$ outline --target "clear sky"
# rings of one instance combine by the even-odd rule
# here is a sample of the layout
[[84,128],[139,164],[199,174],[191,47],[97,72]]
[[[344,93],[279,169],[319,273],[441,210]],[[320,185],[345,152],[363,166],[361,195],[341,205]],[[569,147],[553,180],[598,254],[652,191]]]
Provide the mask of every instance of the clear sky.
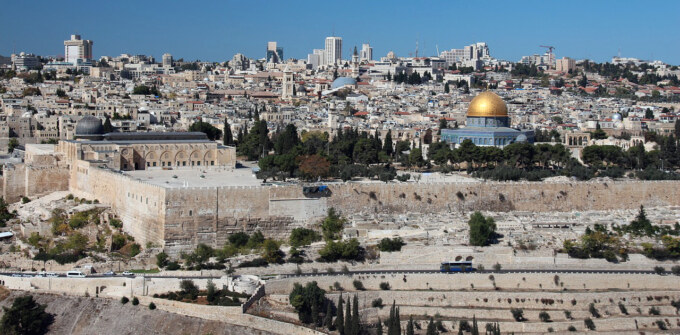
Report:
[[628,1],[580,0],[558,1],[435,1],[367,0],[323,1],[223,0],[219,1],[129,0],[101,1],[5,0],[0,8],[0,55],[8,56],[14,49],[44,55],[64,55],[63,41],[75,33],[94,41],[93,49],[95,58],[105,55],[117,56],[122,53],[152,55],[159,59],[165,51],[185,60],[227,61],[238,51],[252,58],[264,58],[267,41],[277,41],[284,49],[284,58],[303,58],[315,48],[323,49],[325,37],[334,34],[343,38],[343,57],[348,59],[354,45],[369,41],[374,49],[374,58],[379,58],[392,49],[398,56],[407,56],[414,51],[419,40],[419,55],[436,55],[437,45],[440,51],[464,46],[479,41],[487,42],[493,57],[515,61],[526,55],[544,52],[538,45],[553,45],[557,57],[587,58],[607,62],[620,51],[621,56],[660,60],[673,64],[680,64],[680,1]]

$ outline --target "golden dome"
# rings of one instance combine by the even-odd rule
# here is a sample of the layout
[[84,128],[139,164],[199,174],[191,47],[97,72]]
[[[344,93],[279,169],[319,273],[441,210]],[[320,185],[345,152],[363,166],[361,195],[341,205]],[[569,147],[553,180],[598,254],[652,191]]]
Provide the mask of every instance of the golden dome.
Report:
[[470,103],[467,112],[467,116],[472,117],[507,117],[508,115],[507,107],[504,101],[497,95],[489,91],[485,91],[476,96]]

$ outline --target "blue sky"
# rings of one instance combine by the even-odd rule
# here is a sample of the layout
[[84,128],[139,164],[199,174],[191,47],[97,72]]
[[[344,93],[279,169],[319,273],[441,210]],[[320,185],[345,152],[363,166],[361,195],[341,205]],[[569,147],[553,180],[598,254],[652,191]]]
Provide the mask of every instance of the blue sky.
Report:
[[515,61],[524,55],[544,52],[538,45],[554,45],[556,55],[607,61],[620,50],[622,56],[661,60],[673,64],[680,64],[680,1],[426,1],[352,1],[279,1],[257,0],[223,1],[154,1],[150,0],[84,1],[5,0],[0,10],[0,55],[9,55],[13,49],[44,55],[63,55],[63,41],[75,32],[94,41],[94,57],[124,53],[153,55],[158,58],[167,51],[177,58],[226,61],[239,51],[252,58],[264,58],[267,41],[277,41],[284,49],[284,57],[304,58],[315,48],[323,48],[324,38],[333,34],[343,37],[343,57],[348,57],[354,45],[369,41],[374,48],[374,59],[392,50],[399,56],[407,56],[415,51],[416,39],[420,46],[420,55],[435,55],[437,45],[441,51],[481,41],[488,42],[493,57]]

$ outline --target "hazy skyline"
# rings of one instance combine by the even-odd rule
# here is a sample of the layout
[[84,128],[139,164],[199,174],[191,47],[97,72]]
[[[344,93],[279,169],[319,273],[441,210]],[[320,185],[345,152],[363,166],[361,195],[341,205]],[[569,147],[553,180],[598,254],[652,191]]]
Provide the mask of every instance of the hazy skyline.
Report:
[[123,1],[115,2],[31,2],[15,1],[6,3],[0,15],[0,54],[7,56],[15,49],[47,56],[63,55],[63,42],[75,33],[94,41],[94,58],[104,55],[116,56],[122,53],[152,55],[159,59],[165,51],[185,60],[226,61],[239,52],[251,58],[264,58],[267,41],[277,41],[284,49],[285,58],[306,59],[307,54],[324,47],[324,38],[334,33],[343,38],[343,58],[348,58],[353,48],[367,42],[373,46],[375,60],[392,50],[400,57],[415,53],[416,41],[419,41],[419,55],[434,56],[439,51],[462,47],[475,42],[487,42],[493,57],[517,62],[523,55],[540,54],[546,50],[538,45],[553,45],[557,57],[588,58],[599,62],[608,61],[620,51],[622,56],[657,60],[680,65],[680,40],[677,35],[679,23],[675,17],[680,11],[680,1],[596,1],[547,2],[539,1],[487,1],[482,3],[470,1],[455,1],[327,2],[211,1],[192,3],[173,1]]

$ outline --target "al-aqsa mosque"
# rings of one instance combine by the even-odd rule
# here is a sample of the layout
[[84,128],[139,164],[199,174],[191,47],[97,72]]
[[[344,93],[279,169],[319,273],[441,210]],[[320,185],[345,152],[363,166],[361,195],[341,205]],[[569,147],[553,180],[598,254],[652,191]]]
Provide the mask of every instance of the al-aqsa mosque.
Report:
[[468,139],[478,146],[493,146],[502,147],[509,144],[517,142],[523,142],[534,143],[534,132],[531,130],[521,130],[510,127],[510,121],[506,103],[497,95],[489,91],[478,94],[470,103],[467,111],[466,122],[466,127],[457,129],[443,129],[441,132],[441,140],[455,146],[460,145],[464,140]]

